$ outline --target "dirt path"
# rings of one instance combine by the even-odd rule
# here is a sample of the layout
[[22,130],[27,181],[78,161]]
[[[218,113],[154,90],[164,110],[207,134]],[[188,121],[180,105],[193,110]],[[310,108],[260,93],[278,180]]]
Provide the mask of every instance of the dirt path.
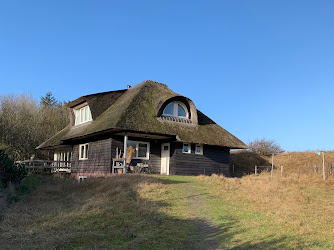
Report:
[[205,198],[206,194],[207,195],[204,191],[199,189],[195,184],[191,183],[184,183],[184,189],[189,206],[189,213],[196,224],[200,224],[200,236],[204,242],[203,246],[198,249],[219,249],[219,240],[216,238],[222,233],[222,229],[216,226],[212,221],[209,214],[208,207]]

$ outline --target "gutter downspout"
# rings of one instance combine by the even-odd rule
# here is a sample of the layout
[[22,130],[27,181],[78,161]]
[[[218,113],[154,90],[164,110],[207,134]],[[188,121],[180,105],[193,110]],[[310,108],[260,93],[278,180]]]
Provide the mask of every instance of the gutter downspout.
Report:
[[123,173],[126,173],[126,167],[127,153],[127,149],[128,137],[128,133],[125,133],[124,140],[124,166],[123,164],[124,168]]

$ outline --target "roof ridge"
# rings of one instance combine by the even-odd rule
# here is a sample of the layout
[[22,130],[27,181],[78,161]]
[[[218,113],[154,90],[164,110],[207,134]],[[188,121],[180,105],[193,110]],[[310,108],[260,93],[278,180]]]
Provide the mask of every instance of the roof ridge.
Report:
[[149,83],[154,84],[158,84],[168,88],[168,85],[166,84],[151,80],[146,80],[142,82],[145,83]]

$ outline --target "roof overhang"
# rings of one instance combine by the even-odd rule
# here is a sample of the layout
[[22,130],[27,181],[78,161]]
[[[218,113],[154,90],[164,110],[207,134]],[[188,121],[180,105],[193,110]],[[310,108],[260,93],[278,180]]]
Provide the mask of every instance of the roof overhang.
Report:
[[86,96],[82,96],[84,97],[79,97],[79,98],[71,102],[68,102],[67,105],[66,103],[67,107],[72,108],[75,106],[76,106],[82,103],[86,102]]
[[64,140],[63,143],[64,145],[73,144],[74,141],[78,141],[90,139],[94,138],[99,138],[103,137],[107,138],[111,136],[125,136],[126,133],[129,137],[130,137],[146,139],[159,140],[176,140],[176,136],[174,135],[161,134],[145,132],[141,131],[137,131],[118,129],[108,129],[110,130],[106,130],[86,135],[82,136],[74,137]]
[[114,135],[125,136],[126,133],[129,137],[140,138],[156,140],[168,140],[172,139],[175,140],[176,138],[176,136],[174,135],[166,135],[147,133],[143,132],[125,131],[121,131],[123,132],[115,133],[116,134]]

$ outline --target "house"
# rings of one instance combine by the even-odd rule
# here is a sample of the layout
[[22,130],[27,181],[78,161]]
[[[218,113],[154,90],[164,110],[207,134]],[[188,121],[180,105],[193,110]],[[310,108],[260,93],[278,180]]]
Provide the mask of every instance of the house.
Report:
[[[135,150],[130,165],[135,167],[139,163],[149,164],[153,173],[167,175],[195,175],[204,174],[209,175],[215,173],[229,176],[230,149],[242,149],[247,147],[244,143],[217,124],[198,110],[193,102],[188,98],[173,92],[164,84],[152,81],[145,81],[135,86],[126,89],[83,96],[67,104],[70,111],[70,123],[62,130],[40,145],[38,149],[50,150],[54,151],[54,160],[71,161],[71,174],[78,178],[94,175],[110,175],[112,171],[116,171],[111,167],[118,165],[127,158],[126,152],[130,146]],[[222,108],[219,112],[223,112]]]

